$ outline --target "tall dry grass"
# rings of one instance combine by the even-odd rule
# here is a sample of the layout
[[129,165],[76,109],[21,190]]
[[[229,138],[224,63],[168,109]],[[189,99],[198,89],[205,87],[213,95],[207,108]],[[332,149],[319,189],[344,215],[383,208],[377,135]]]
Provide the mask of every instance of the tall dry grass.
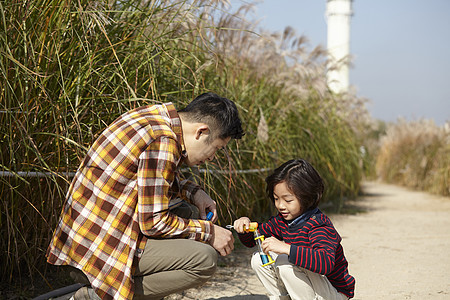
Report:
[[[222,225],[243,214],[259,219],[271,213],[264,190],[264,179],[270,169],[291,158],[300,157],[308,159],[317,167],[327,183],[327,192],[323,207],[341,208],[346,198],[357,195],[362,174],[360,148],[362,140],[355,132],[366,126],[367,113],[361,100],[353,95],[335,95],[328,90],[325,77],[326,59],[322,48],[308,49],[305,39],[289,27],[282,33],[269,33],[258,30],[253,23],[246,21],[246,14],[251,7],[245,5],[235,12],[229,11],[225,1],[163,1],[14,0],[0,3],[0,125],[0,170],[16,174],[8,177],[0,177],[0,251],[1,279],[8,284],[19,286],[21,277],[26,279],[22,287],[28,286],[28,276],[46,279],[49,273],[44,262],[44,254],[61,209],[70,178],[67,174],[75,170],[85,154],[86,150],[100,132],[123,112],[141,105],[171,101],[181,108],[199,93],[212,90],[237,102],[247,133],[243,140],[230,145],[228,155],[224,154],[201,170],[187,170],[184,174],[204,183],[204,188],[219,202]],[[21,175],[21,171],[47,172],[53,175],[38,178]]]
[[401,119],[395,123],[390,125],[387,130],[386,135],[380,139],[380,147],[376,162],[376,168],[378,176],[383,180],[387,182],[401,185],[412,188],[446,196],[450,196],[450,128],[448,123],[443,126],[438,126],[431,120],[420,120],[407,122]]
[[[288,158],[302,156],[312,161],[319,169],[328,184],[328,194],[327,201],[338,209],[342,206],[346,196],[355,195],[359,190],[359,180],[362,175],[359,163],[361,158],[359,148],[363,141],[354,133],[368,126],[371,120],[364,105],[365,101],[351,94],[341,95],[332,94],[328,88],[325,75],[327,63],[324,50],[319,46],[309,51],[307,39],[288,27],[281,33],[260,32],[255,36],[257,24],[241,21],[246,19],[242,13],[249,7],[242,7],[241,11],[220,18],[218,27],[236,28],[240,31],[221,30],[215,32],[214,40],[218,41],[217,53],[220,58],[216,71],[223,76],[214,76],[219,85],[224,85],[234,99],[239,99],[239,104],[244,108],[249,134],[242,142],[245,149],[253,149],[249,152],[239,152],[239,158],[236,162],[247,162],[254,168],[262,159],[268,167],[277,166]],[[261,137],[261,130],[266,124],[268,141]]]

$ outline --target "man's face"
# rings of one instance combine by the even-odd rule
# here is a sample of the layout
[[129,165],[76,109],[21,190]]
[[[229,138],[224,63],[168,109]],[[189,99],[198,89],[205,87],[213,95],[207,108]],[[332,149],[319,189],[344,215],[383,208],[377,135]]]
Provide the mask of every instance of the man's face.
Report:
[[216,153],[219,149],[223,149],[227,145],[231,138],[229,137],[224,139],[217,138],[208,144],[207,142],[208,134],[203,134],[199,136],[193,136],[185,138],[184,144],[187,156],[184,162],[189,166],[194,166],[202,164],[206,161],[210,161],[214,159]]

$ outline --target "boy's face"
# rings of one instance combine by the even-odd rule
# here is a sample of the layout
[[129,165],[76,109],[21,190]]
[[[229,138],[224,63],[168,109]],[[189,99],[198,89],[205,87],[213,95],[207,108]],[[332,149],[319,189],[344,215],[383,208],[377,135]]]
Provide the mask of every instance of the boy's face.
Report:
[[187,156],[184,162],[189,166],[194,166],[202,164],[206,161],[210,161],[214,159],[216,153],[219,149],[223,149],[227,145],[231,138],[222,139],[218,138],[209,143],[207,142],[208,134],[204,133],[199,135],[186,137],[184,141]]
[[301,208],[300,201],[296,197],[288,188],[286,182],[281,182],[274,186],[274,199],[275,205],[278,211],[284,219],[289,221],[294,219],[301,215]]

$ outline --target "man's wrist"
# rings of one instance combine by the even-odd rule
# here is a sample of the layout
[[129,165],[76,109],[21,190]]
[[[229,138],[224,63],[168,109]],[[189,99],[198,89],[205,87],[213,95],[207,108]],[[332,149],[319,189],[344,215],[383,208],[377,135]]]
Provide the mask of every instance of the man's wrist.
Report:
[[209,235],[206,240],[207,243],[211,244],[212,241],[214,236],[214,230],[215,232],[214,228],[214,226],[215,228],[214,223],[210,222],[212,221],[208,221],[206,222],[210,223],[210,230]]
[[200,186],[195,186],[197,187],[194,187],[190,193],[191,193],[191,194],[192,200],[193,198],[198,191],[202,189],[201,188]]

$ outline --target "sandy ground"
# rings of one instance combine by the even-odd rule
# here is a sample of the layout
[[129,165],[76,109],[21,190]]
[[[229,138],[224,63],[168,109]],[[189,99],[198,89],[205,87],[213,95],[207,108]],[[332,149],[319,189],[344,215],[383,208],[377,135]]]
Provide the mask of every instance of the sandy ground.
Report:
[[[417,300],[432,299],[450,299],[450,198],[441,197],[376,182],[366,182],[363,186],[365,196],[348,203],[347,209],[357,213],[351,214],[329,215],[343,239],[342,243],[349,263],[349,271],[356,279],[355,300],[380,299],[413,299]],[[197,289],[191,289],[179,294],[168,296],[166,300],[204,299],[237,300],[268,300],[264,289],[249,266],[250,254],[255,250],[237,246],[231,255],[219,258],[219,267],[214,277],[203,286]],[[67,295],[58,299],[68,299]]]
[[[434,196],[426,193],[412,191],[400,187],[373,182],[368,182],[363,185],[366,196],[348,204],[359,213],[349,215],[330,215],[336,228],[341,235],[346,256],[349,262],[349,271],[356,279],[355,299],[363,300],[370,299],[450,299],[450,198]],[[268,299],[262,286],[249,267],[249,259],[253,249],[237,248],[233,254],[219,260],[219,268],[215,276],[201,288],[188,290],[181,294],[169,296],[168,299],[182,299],[259,300]]]

